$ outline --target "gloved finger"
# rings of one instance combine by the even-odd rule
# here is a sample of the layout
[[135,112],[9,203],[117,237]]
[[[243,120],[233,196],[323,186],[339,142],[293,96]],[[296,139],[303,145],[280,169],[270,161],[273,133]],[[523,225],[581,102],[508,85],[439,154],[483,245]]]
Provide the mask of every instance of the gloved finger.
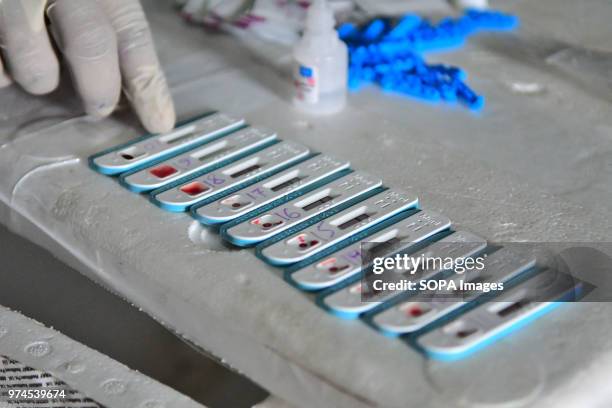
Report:
[[164,74],[159,63],[152,37],[144,12],[138,0],[101,0],[101,4],[109,17],[117,36],[120,67],[124,85],[124,89],[145,128],[154,133],[159,133],[171,130],[175,123],[175,112],[173,103]]
[[34,94],[44,94],[53,91],[59,83],[59,64],[50,42],[44,19],[44,11],[46,4],[46,0],[2,0],[0,4],[0,41],[5,59],[10,69],[13,79],[18,83],[28,92]]
[[100,117],[108,116],[115,108],[119,100],[121,92],[121,79],[118,60],[116,36],[107,16],[96,0],[51,0],[47,12],[53,26],[53,34],[69,65],[75,87],[82,99],[87,113],[93,116]]
[[9,77],[7,73],[4,69],[4,65],[3,64],[1,56],[0,58],[0,88],[3,88],[10,85],[12,82],[11,78]]

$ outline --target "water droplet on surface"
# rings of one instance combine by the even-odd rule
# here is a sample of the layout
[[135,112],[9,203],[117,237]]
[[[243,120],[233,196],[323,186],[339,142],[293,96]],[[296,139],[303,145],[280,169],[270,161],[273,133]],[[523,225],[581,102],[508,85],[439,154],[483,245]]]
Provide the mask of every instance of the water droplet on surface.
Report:
[[72,374],[78,374],[83,372],[86,368],[86,366],[82,363],[78,361],[73,361],[67,363],[63,366],[64,370]]
[[49,354],[52,350],[52,348],[48,342],[44,341],[40,341],[38,342],[30,343],[24,349],[26,353],[34,357],[43,357]]
[[228,249],[224,247],[222,238],[211,230],[205,227],[197,221],[193,221],[190,225],[188,229],[188,236],[191,241],[195,244],[206,248],[215,251],[225,251]]
[[115,395],[123,394],[126,390],[127,387],[123,381],[115,379],[111,379],[106,381],[101,385],[101,386],[104,391],[108,394]]

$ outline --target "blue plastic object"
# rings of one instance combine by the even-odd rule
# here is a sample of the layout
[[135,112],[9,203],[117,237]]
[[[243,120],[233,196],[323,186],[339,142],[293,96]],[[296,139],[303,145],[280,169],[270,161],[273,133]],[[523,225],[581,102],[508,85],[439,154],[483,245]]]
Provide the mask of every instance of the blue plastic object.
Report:
[[424,52],[461,46],[470,35],[484,31],[507,31],[515,29],[519,23],[518,17],[495,11],[469,9],[459,18],[445,18],[434,24],[414,14],[406,14],[394,26],[386,19],[374,19],[360,28],[350,23],[343,24],[338,29],[339,35],[348,44],[350,56],[349,79],[349,89],[356,90],[367,84],[375,83],[385,90],[402,94],[428,101],[460,102],[472,110],[480,110],[484,105],[485,99],[474,91],[466,84],[467,74],[461,68],[439,64],[433,65],[427,64],[422,56]]

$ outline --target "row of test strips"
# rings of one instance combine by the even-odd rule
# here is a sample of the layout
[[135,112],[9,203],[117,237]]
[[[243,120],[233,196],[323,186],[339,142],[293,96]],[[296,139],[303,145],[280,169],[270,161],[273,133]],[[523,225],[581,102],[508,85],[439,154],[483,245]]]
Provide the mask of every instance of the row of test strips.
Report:
[[[91,156],[89,163],[94,170],[109,176],[117,176],[120,183],[133,192],[148,194],[150,201],[168,212],[187,212],[204,225],[219,225],[222,237],[237,247],[255,247],[256,255],[269,264],[284,268],[285,279],[298,289],[315,294],[316,303],[334,315],[348,319],[359,318],[385,335],[400,337],[430,357],[448,359],[463,357],[532,320],[568,299],[575,299],[582,288],[582,282],[552,270],[537,268],[535,259],[506,247],[496,247],[472,232],[453,229],[451,221],[443,215],[419,208],[417,196],[384,185],[380,178],[350,168],[349,161],[324,153],[316,154],[303,144],[279,139],[274,131],[247,125],[244,120],[224,113],[213,112],[180,125],[171,133],[146,136]],[[428,256],[464,258],[486,253],[484,268],[449,278],[473,282],[508,283],[510,287],[492,302],[478,302],[480,295],[475,293],[451,300],[440,298],[440,291],[422,292],[416,300],[407,292],[378,292],[366,283],[372,266],[364,257],[366,245],[374,245],[371,251],[379,256],[422,252]],[[440,267],[419,270],[421,279],[439,279],[449,271]]]

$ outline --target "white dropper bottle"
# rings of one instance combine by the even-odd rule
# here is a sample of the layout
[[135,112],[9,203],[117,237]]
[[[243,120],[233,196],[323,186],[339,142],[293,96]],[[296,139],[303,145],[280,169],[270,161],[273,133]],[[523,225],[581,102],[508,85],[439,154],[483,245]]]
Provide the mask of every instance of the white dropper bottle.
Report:
[[347,90],[348,52],[346,44],[340,39],[335,29],[335,18],[333,12],[325,0],[316,0],[309,6],[304,32],[300,42],[294,47],[294,70],[293,74],[294,84],[294,105],[305,112],[316,114],[330,114],[338,112],[346,106]]

